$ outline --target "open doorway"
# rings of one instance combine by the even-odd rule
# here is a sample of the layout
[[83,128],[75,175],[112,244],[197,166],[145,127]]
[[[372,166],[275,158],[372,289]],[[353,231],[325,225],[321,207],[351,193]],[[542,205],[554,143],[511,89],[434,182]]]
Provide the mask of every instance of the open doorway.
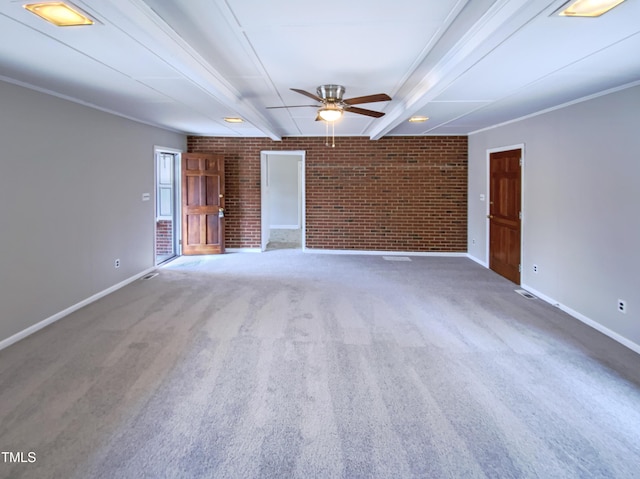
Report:
[[261,156],[261,251],[289,248],[303,249],[305,244],[305,151],[262,151]]
[[180,191],[180,168],[181,152],[172,149],[156,148],[155,153],[155,176],[156,180],[155,191],[156,204],[155,219],[155,264],[158,265],[180,255],[179,243],[180,233],[179,199]]

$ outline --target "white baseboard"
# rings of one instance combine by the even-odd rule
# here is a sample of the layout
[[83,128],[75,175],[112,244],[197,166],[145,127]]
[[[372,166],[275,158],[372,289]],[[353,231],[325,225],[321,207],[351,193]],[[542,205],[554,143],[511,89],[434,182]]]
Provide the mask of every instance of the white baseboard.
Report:
[[0,342],[0,350],[4,349],[68,315],[89,304],[121,288],[138,279],[155,270],[156,266],[145,270],[92,296],[69,307],[1,341]]
[[466,257],[486,268],[490,268],[489,267],[488,263],[477,258],[469,254],[467,254]]
[[321,249],[303,248],[304,253],[323,254],[346,255],[373,255],[396,256],[421,256],[444,257],[466,257],[468,253],[446,252],[427,252],[395,251],[365,250],[349,250],[327,249]]
[[572,309],[562,304],[550,297],[522,283],[521,287],[546,302],[560,309],[573,317],[611,338],[640,355],[640,345],[619,334],[603,325]]
[[261,248],[225,248],[225,252],[228,253],[260,253],[262,252]]

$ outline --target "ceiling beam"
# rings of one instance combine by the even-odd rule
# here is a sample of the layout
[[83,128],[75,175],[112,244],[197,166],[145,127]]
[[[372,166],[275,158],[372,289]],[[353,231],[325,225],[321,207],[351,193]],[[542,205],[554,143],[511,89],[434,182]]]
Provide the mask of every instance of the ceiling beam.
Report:
[[562,0],[496,0],[453,46],[445,49],[445,53],[429,68],[428,63],[434,61],[430,54],[415,71],[428,71],[416,83],[415,87],[404,97],[404,101],[398,104],[378,122],[374,123],[367,133],[372,140],[378,140],[398,126],[446,90],[453,82],[484,57],[545,10],[553,11]]
[[212,97],[261,131],[272,140],[278,141],[282,139],[282,135],[272,123],[250,103],[244,99],[236,89],[209,63],[145,3],[141,0],[116,0],[109,2],[98,0],[76,1],[80,6],[85,5],[98,13],[100,19],[120,29],[151,52],[163,51],[163,56],[159,57],[179,75],[197,86],[203,93]]

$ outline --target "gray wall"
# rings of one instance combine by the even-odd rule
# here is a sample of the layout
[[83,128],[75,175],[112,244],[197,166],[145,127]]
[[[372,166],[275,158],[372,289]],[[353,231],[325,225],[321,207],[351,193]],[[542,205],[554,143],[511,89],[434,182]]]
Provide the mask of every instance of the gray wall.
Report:
[[[0,82],[0,342],[5,339],[153,266],[154,230],[154,145],[186,150],[185,136],[141,124],[15,85]],[[142,202],[141,195],[146,192],[151,193],[152,201]],[[116,257],[123,263],[119,269],[113,268]]]
[[[636,86],[520,121],[471,135],[469,139],[469,183],[468,254],[482,264],[487,264],[487,202],[479,200],[481,194],[487,195],[487,150],[524,143],[523,198],[522,285],[583,320],[610,334],[636,350],[640,342],[640,87]],[[619,298],[627,301],[627,314],[618,313],[616,306]],[[539,272],[533,273],[532,264],[538,264]]]

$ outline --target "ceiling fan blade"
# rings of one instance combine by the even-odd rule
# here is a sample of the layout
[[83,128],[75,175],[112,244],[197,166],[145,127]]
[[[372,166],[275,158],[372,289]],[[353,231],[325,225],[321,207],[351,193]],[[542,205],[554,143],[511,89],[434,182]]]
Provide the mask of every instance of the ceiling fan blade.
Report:
[[321,98],[314,94],[300,89],[291,88],[291,90],[300,94],[304,95],[317,101],[322,103],[323,102],[322,98]]
[[343,103],[350,105],[367,103],[385,101],[389,101],[392,99],[387,94],[382,93],[378,94],[357,97],[343,100]]
[[379,118],[385,115],[385,113],[357,107],[348,107],[344,109],[346,111],[363,115],[370,116],[370,117]]
[[276,106],[266,107],[266,109],[272,109],[291,108],[310,107],[319,108],[319,106],[317,105],[294,105],[290,106]]

